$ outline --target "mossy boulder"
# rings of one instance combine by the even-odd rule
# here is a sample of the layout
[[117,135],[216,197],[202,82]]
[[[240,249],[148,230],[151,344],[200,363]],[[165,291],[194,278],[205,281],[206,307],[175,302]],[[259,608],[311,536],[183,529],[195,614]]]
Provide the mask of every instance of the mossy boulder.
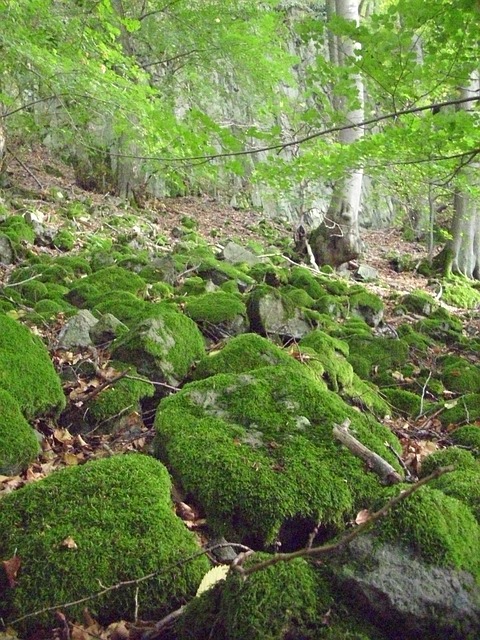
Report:
[[384,305],[380,297],[365,290],[352,290],[349,296],[349,302],[350,312],[354,315],[359,317],[365,321],[370,327],[377,327],[383,318],[384,309]]
[[467,422],[473,423],[480,420],[480,393],[468,393],[455,399],[455,404],[449,403],[449,405],[439,416],[443,426],[456,425],[461,425]]
[[462,323],[459,319],[454,317],[443,309],[438,309],[427,318],[420,321],[414,325],[414,329],[418,332],[427,336],[437,342],[449,345],[462,341],[462,335],[463,327]]
[[65,399],[59,378],[54,369],[47,350],[39,338],[31,333],[29,329],[6,315],[0,314],[0,387],[8,392],[15,398],[24,416],[28,419],[44,414],[53,413],[59,413],[65,405]]
[[412,326],[408,324],[401,324],[397,329],[398,337],[413,350],[424,354],[434,343],[429,337],[414,330]]
[[73,287],[67,296],[68,301],[77,306],[89,305],[95,297],[110,294],[113,292],[127,292],[136,295],[140,295],[145,291],[146,285],[145,280],[135,273],[118,266],[110,266],[99,270],[84,278]]
[[187,297],[184,304],[184,308],[185,314],[195,321],[206,336],[212,338],[218,338],[235,335],[239,333],[245,332],[248,328],[246,305],[238,295],[230,294],[223,291],[215,291],[200,295]]
[[480,393],[480,369],[478,364],[474,364],[463,358],[456,356],[446,356],[440,360],[439,364],[442,369],[441,378],[443,383],[448,390],[463,393]]
[[285,296],[278,290],[267,285],[257,285],[248,296],[247,307],[251,330],[262,335],[288,336],[299,339],[308,333],[313,327],[300,308],[296,307],[292,300]]
[[452,446],[435,452],[423,459],[420,476],[424,477],[428,475],[438,468],[445,466],[453,465],[458,470],[478,470],[480,464],[469,451],[456,446]]
[[100,296],[96,295],[91,299],[92,307],[92,311],[97,314],[104,314],[109,313],[129,327],[133,326],[146,316],[149,304],[132,293],[124,291],[119,291]]
[[443,289],[443,295],[442,299],[448,304],[457,307],[467,309],[476,309],[480,304],[480,292],[479,288],[475,286],[471,280],[458,276],[453,276],[442,281]]
[[8,217],[5,221],[0,224],[0,228],[3,233],[10,238],[11,241],[17,246],[24,242],[33,243],[35,239],[35,233],[31,225],[27,223],[23,216],[18,215],[14,215]]
[[[122,581],[136,579],[154,573],[152,578],[136,585],[122,586],[88,602],[89,610],[94,617],[105,623],[121,619],[133,619],[137,600],[141,619],[157,619],[191,598],[208,567],[206,557],[199,557],[183,564],[179,562],[199,550],[194,538],[173,512],[170,497],[171,483],[166,469],[151,457],[134,455],[116,456],[61,470],[40,481],[8,495],[3,499],[0,512],[0,558],[5,561],[17,554],[22,561],[15,588],[10,588],[5,580],[0,581],[0,606],[5,623],[37,610],[83,598]],[[14,627],[20,631],[30,633],[42,626],[51,626],[54,620],[54,611],[27,619]],[[81,619],[84,603],[68,609],[69,619]]]
[[335,394],[324,389],[309,370],[277,365],[238,374],[221,374],[187,385],[177,394],[160,402],[156,417],[156,453],[170,468],[183,487],[204,508],[210,528],[230,539],[242,539],[261,546],[272,542],[278,537],[286,544],[289,530],[294,530],[299,545],[305,542],[313,523],[320,521],[326,527],[341,528],[344,520],[382,490],[377,477],[365,470],[363,463],[333,439],[332,427],[349,417],[359,440],[397,466],[395,458],[384,443],[389,442],[398,450],[398,441],[388,429],[354,410]]
[[327,293],[325,289],[317,278],[309,270],[302,267],[293,267],[291,271],[289,280],[290,284],[297,288],[303,289],[314,301]]
[[228,340],[225,345],[220,348],[211,351],[197,364],[194,374],[194,379],[200,379],[221,373],[240,373],[269,366],[302,366],[288,352],[260,335],[253,333],[247,333]]
[[135,325],[126,335],[119,338],[113,346],[112,354],[115,359],[135,365],[140,374],[157,383],[163,381],[176,386],[184,379],[195,361],[200,360],[205,353],[204,339],[196,324],[192,320],[165,303],[160,303],[156,305],[150,305],[148,317]]
[[29,463],[33,461],[40,451],[39,443],[34,431],[23,416],[17,403],[11,395],[6,391],[0,388],[0,475],[14,475],[19,473],[25,469]]
[[399,303],[405,310],[411,312],[425,316],[429,316],[438,306],[437,300],[430,295],[422,291],[415,291],[400,298]]
[[438,489],[444,493],[459,500],[469,507],[477,520],[480,524],[480,463],[476,469],[462,469],[449,473],[445,474],[433,482],[431,486],[436,489]]
[[467,447],[475,457],[480,457],[480,426],[470,425],[465,425],[453,431],[450,435],[452,442],[456,445]]
[[460,501],[428,486],[424,486],[388,513],[379,526],[381,539],[399,541],[412,549],[428,562],[433,564],[468,571],[480,582],[480,527],[470,509]]
[[428,408],[432,406],[432,403],[422,403],[422,399],[419,395],[403,389],[385,388],[382,391],[387,400],[393,408],[395,412],[415,419],[422,414],[425,413]]
[[147,380],[140,377],[134,367],[115,361],[110,361],[109,366],[118,373],[126,371],[130,377],[124,377],[103,390],[88,403],[87,407],[82,407],[81,413],[85,414],[85,418],[90,428],[95,427],[95,434],[108,433],[113,433],[123,426],[132,414],[140,414],[140,400],[154,396],[155,387]]
[[[228,574],[226,581],[221,582],[190,602],[176,626],[179,640],[208,640],[214,637],[217,640],[283,640],[289,638],[323,638],[323,635],[312,635],[321,633],[321,618],[333,604],[333,599],[328,589],[312,566],[303,559],[298,559],[288,563],[280,563],[263,571],[252,574],[246,581],[234,573]],[[255,557],[256,562],[266,558],[266,554]]]
[[349,355],[348,359],[357,374],[363,379],[369,379],[375,382],[381,387],[383,383],[391,384],[392,380],[391,373],[406,363],[408,359],[409,350],[407,344],[400,340],[368,335],[362,333],[344,337],[349,346]]

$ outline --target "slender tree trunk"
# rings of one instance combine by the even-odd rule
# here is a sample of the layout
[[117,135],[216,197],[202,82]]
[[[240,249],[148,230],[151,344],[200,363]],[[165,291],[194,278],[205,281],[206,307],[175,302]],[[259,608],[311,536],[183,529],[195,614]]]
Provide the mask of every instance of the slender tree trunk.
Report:
[[[348,173],[340,180],[335,183],[329,208],[322,224],[311,233],[310,240],[317,264],[331,264],[337,266],[342,263],[356,258],[360,255],[362,246],[360,237],[358,220],[362,193],[363,169],[359,168]],[[330,35],[329,50],[331,61],[340,66],[345,66],[353,59],[360,45],[351,39]],[[353,73],[352,79],[357,95],[355,104],[346,114],[346,121],[354,125],[359,124],[364,120],[364,88],[361,73]],[[331,0],[328,8],[331,12],[334,4],[337,15],[358,25],[360,20],[359,11],[359,0]],[[340,132],[339,141],[345,145],[353,143],[364,135],[363,127],[353,127]],[[344,101],[339,100],[340,109]]]
[[[463,169],[463,177],[468,180],[469,188],[458,188],[454,197],[454,216],[452,224],[452,240],[448,248],[451,258],[451,270],[455,273],[471,278],[480,279],[480,206],[479,202],[480,182],[480,162],[473,162]],[[469,86],[462,89],[462,97],[480,95],[480,72],[476,71],[471,75]],[[472,111],[474,103],[466,103],[461,107],[467,111]]]

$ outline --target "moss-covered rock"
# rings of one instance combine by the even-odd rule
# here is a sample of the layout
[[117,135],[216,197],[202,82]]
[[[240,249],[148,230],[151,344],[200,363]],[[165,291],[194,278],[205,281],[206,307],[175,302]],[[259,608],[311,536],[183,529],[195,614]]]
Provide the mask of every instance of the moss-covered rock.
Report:
[[480,426],[469,425],[465,425],[453,431],[450,435],[452,442],[456,445],[467,447],[475,457],[480,457]]
[[[287,564],[281,563],[251,575],[246,582],[232,572],[225,580],[190,602],[177,626],[179,640],[208,640],[214,637],[217,640],[283,640],[289,638],[320,638],[325,636],[316,634],[321,633],[321,617],[333,605],[333,598],[311,565],[301,558]],[[255,560],[266,559],[263,554]]]
[[5,221],[1,223],[0,228],[3,233],[10,238],[14,245],[18,245],[23,242],[33,243],[35,239],[35,233],[33,229],[21,215],[14,215],[8,217]]
[[449,345],[457,342],[461,342],[462,338],[463,325],[459,319],[454,317],[443,309],[438,309],[427,318],[420,321],[414,325],[414,329],[420,333],[426,335],[437,342],[443,343]]
[[290,284],[307,292],[311,298],[315,300],[326,294],[326,290],[319,281],[309,270],[302,267],[294,267],[291,271],[289,280]]
[[480,524],[480,463],[477,469],[463,469],[445,474],[432,483],[432,487],[441,491],[446,494],[459,500],[469,507]]
[[467,309],[476,309],[480,304],[480,290],[473,284],[471,280],[458,276],[451,276],[451,277],[442,281],[443,289],[443,294],[442,299],[448,304],[457,307]]
[[438,306],[437,301],[430,295],[422,291],[413,291],[412,293],[404,295],[400,298],[399,303],[406,310],[420,315],[429,316]]
[[[142,619],[157,619],[192,597],[209,564],[203,556],[185,563],[178,562],[199,550],[193,537],[173,513],[170,500],[171,483],[166,469],[152,458],[135,454],[112,457],[59,471],[37,483],[29,485],[4,497],[0,512],[0,558],[6,559],[18,554],[22,563],[15,588],[9,588],[6,581],[0,582],[0,606],[5,623],[33,611],[89,596],[108,586],[154,573],[154,577],[138,584],[115,589],[89,602],[89,611],[103,622],[133,618],[138,600]],[[15,628],[29,632],[43,625],[51,626],[55,613],[49,612],[26,620]],[[84,605],[80,604],[69,609],[69,617],[80,619]]]
[[27,419],[43,414],[59,412],[65,405],[65,399],[59,379],[54,369],[48,353],[41,340],[30,332],[28,328],[8,316],[0,314],[0,387],[9,392],[16,400],[22,412]]
[[420,415],[425,412],[433,404],[423,402],[420,396],[407,390],[390,388],[384,388],[382,391],[388,401],[397,413],[416,419]]
[[130,328],[148,315],[147,309],[151,306],[133,294],[125,291],[118,291],[99,296],[97,295],[91,298],[92,309],[97,315],[100,314],[110,313]]
[[361,318],[371,327],[377,327],[383,318],[384,309],[384,305],[380,297],[365,290],[351,292],[349,299],[350,310],[352,314]]
[[220,373],[240,373],[269,366],[281,365],[286,366],[301,366],[288,352],[265,338],[253,333],[247,333],[228,340],[225,345],[218,349],[210,351],[198,364],[194,372],[194,379],[202,379]]
[[247,307],[251,330],[263,335],[289,336],[298,339],[307,334],[313,327],[300,308],[296,307],[292,300],[282,294],[279,290],[267,285],[257,285],[248,296]]
[[451,567],[468,571],[480,581],[480,527],[470,509],[460,501],[428,486],[424,486],[388,513],[380,525],[379,532],[383,539],[399,541],[411,548],[427,561],[437,565]]
[[195,296],[191,296],[187,298],[184,304],[184,308],[186,315],[196,322],[208,337],[221,337],[227,335],[233,335],[246,331],[248,328],[246,305],[238,295],[230,294],[223,291],[216,291]]
[[420,476],[424,477],[430,474],[436,469],[440,467],[452,465],[458,470],[475,470],[479,468],[479,463],[469,451],[453,446],[435,452],[423,459]]
[[119,420],[122,416],[127,417],[133,413],[140,413],[140,401],[145,398],[152,397],[155,392],[155,388],[148,380],[140,378],[134,367],[112,360],[108,365],[118,372],[129,371],[130,378],[122,378],[99,393],[88,405],[87,420],[90,425],[95,425],[95,433],[112,433],[120,425]]
[[315,301],[305,290],[295,287],[291,285],[288,285],[281,288],[282,294],[288,298],[293,302],[295,306],[300,307],[304,307],[308,308],[313,307]]
[[140,321],[128,333],[117,340],[113,347],[112,355],[117,359],[134,365],[140,373],[153,381],[163,381],[176,386],[184,379],[194,362],[201,359],[205,352],[204,339],[196,324],[189,318],[177,311],[166,303],[160,303],[156,305],[150,305],[146,319]]
[[2,389],[0,389],[0,474],[7,475],[14,475],[19,473],[25,469],[29,463],[33,461],[40,451],[39,443],[33,430],[23,416],[17,403],[10,394]]
[[52,318],[59,313],[70,314],[74,313],[76,309],[67,303],[56,300],[48,299],[43,299],[36,303],[34,309],[36,313],[43,318],[47,320]]
[[408,345],[413,350],[423,353],[434,344],[432,340],[429,337],[414,330],[412,326],[408,324],[401,324],[397,329],[398,335],[404,343]]
[[221,374],[187,385],[177,394],[160,402],[156,418],[156,453],[169,466],[186,491],[204,507],[210,527],[232,539],[244,539],[259,545],[270,543],[286,529],[288,522],[293,522],[298,534],[297,543],[301,545],[313,522],[321,521],[325,526],[341,527],[344,519],[381,490],[378,478],[365,470],[362,462],[332,439],[332,426],[349,417],[358,438],[397,467],[396,459],[384,444],[389,442],[398,449],[398,442],[389,430],[352,409],[335,394],[325,390],[307,368],[296,369],[290,366],[271,366],[240,374]]
[[439,364],[443,369],[441,375],[442,382],[449,391],[454,391],[460,393],[480,393],[480,368],[476,365],[461,357],[448,355],[441,359]]
[[70,292],[67,297],[68,301],[77,306],[81,306],[91,304],[95,297],[110,294],[113,292],[127,292],[135,295],[139,295],[143,293],[147,284],[140,276],[121,267],[115,266],[110,266],[99,270],[81,280]]
[[350,337],[344,337],[348,343],[350,351],[348,359],[357,374],[362,378],[370,379],[381,386],[385,380],[388,385],[392,382],[391,373],[399,367],[403,366],[408,358],[408,346],[403,341],[389,338],[354,334]]
[[456,425],[461,425],[468,422],[474,423],[480,419],[480,393],[468,393],[456,399],[454,404],[450,403],[439,416],[443,426]]

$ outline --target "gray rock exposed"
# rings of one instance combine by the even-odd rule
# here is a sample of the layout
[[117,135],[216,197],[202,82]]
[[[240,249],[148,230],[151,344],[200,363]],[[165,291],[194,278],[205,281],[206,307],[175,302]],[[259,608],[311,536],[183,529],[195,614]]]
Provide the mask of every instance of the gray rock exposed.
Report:
[[93,342],[90,333],[91,328],[96,325],[98,321],[89,310],[83,310],[79,311],[76,315],[69,319],[60,332],[58,338],[58,348],[67,349],[78,347],[85,347],[92,346]]
[[374,281],[378,279],[378,271],[374,268],[366,264],[360,264],[355,274],[355,279],[365,282],[369,282]]
[[261,259],[252,252],[245,248],[233,242],[228,242],[223,250],[223,258],[228,262],[232,264],[237,264],[244,263],[250,266],[261,262]]
[[397,545],[382,543],[367,535],[355,539],[334,564],[335,574],[343,593],[347,592],[354,598],[365,617],[387,627],[390,637],[404,640],[423,638],[461,640],[480,637],[480,588],[470,574],[456,570],[428,565],[409,550]]
[[99,345],[111,342],[120,335],[122,335],[128,331],[128,327],[114,316],[110,312],[102,315],[98,321],[90,329],[89,334],[95,345]]
[[304,317],[301,311],[296,308],[292,310],[284,299],[272,290],[261,295],[254,295],[250,299],[247,307],[252,330],[261,334],[270,335],[288,336],[296,339],[300,339],[312,330],[312,326]]
[[0,264],[12,264],[15,259],[15,253],[10,240],[6,235],[0,233]]

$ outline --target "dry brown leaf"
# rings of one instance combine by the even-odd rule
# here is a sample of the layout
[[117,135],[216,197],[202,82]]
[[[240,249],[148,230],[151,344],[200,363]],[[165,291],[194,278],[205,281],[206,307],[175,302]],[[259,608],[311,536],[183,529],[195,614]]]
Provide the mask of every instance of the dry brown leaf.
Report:
[[17,575],[21,565],[21,560],[19,556],[14,556],[7,560],[2,561],[2,563],[9,587],[14,588],[17,582],[16,581]]
[[74,550],[78,549],[78,546],[73,537],[69,536],[63,540],[60,545],[60,546],[65,548]]
[[62,454],[62,460],[65,464],[67,466],[74,466],[78,465],[80,461],[80,456],[83,460],[83,456],[80,455],[82,454],[75,454],[70,452],[66,452]]
[[357,515],[355,519],[355,524],[359,525],[364,523],[368,521],[370,519],[370,515],[371,515],[368,509],[363,509],[357,513]]
[[67,429],[65,429],[58,428],[54,430],[53,435],[55,439],[59,442],[63,444],[73,444],[73,437]]

